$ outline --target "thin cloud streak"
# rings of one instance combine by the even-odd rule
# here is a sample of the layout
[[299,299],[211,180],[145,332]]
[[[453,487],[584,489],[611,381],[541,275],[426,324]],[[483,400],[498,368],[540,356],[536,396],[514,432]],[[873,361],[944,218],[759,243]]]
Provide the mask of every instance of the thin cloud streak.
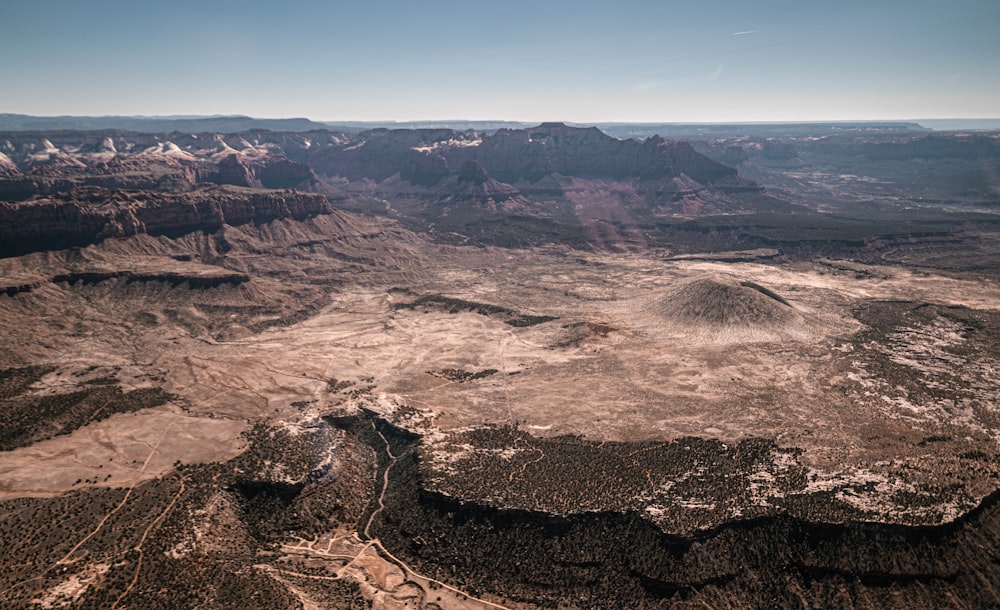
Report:
[[[903,11],[890,2],[815,3],[811,2],[750,3],[740,0],[701,3],[633,2],[629,11],[603,3],[514,1],[498,3],[387,0],[377,3],[291,0],[275,11],[273,3],[220,1],[183,0],[161,3],[98,0],[94,2],[9,2],[0,5],[0,111],[47,115],[162,114],[235,114],[341,120],[488,118],[601,121],[610,116],[623,120],[727,121],[829,118],[876,119],[906,115],[925,117],[1000,116],[1000,40],[994,28],[1000,21],[1000,1],[921,2],[920,10]],[[106,28],[113,23],[118,34],[112,39],[91,35]],[[169,40],[168,52],[149,40]],[[165,95],[168,91],[195,91],[198,95]],[[46,44],[38,44],[38,32],[47,32]]]

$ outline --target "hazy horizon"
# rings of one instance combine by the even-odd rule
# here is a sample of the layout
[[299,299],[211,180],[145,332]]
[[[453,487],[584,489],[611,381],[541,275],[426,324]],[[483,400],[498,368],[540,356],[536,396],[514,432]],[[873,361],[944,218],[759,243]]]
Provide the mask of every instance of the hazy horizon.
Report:
[[1000,121],[1000,116],[926,117],[901,117],[881,119],[834,119],[743,121],[737,120],[715,121],[611,121],[607,120],[581,121],[562,120],[556,117],[525,119],[498,118],[494,117],[476,118],[455,117],[402,119],[391,118],[371,119],[345,118],[320,118],[298,115],[264,116],[235,113],[186,114],[40,114],[0,112],[0,116],[6,115],[23,116],[47,119],[64,118],[122,118],[164,120],[247,118],[258,120],[307,120],[320,123],[336,124],[423,123],[492,123],[537,124],[549,122],[560,122],[569,125],[650,125],[669,124],[692,125],[757,125],[861,123],[895,123]]

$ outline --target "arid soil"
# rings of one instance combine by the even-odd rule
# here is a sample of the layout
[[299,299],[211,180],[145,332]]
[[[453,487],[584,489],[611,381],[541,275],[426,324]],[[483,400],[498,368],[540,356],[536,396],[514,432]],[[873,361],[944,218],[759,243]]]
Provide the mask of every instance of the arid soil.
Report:
[[[668,252],[625,254],[571,252],[560,248],[520,251],[432,245],[413,237],[389,244],[380,232],[366,239],[351,231],[314,246],[322,220],[225,231],[230,248],[215,264],[249,274],[248,281],[201,288],[151,277],[47,282],[1,299],[6,370],[41,367],[2,397],[12,407],[82,390],[103,379],[124,393],[155,387],[168,401],[125,413],[92,413],[92,420],[0,455],[0,492],[4,498],[48,497],[76,490],[123,488],[168,476],[179,466],[225,462],[244,452],[252,426],[313,426],[324,416],[365,408],[420,434],[420,468],[429,491],[489,506],[567,515],[597,511],[638,512],[666,533],[687,534],[743,518],[783,514],[819,522],[940,524],[962,516],[998,487],[996,403],[1000,287],[987,280],[829,261],[717,262],[710,257],[672,259]],[[205,272],[194,264],[207,253],[202,238],[133,238],[107,241],[68,258],[58,253],[5,260],[5,276],[98,268],[123,255],[176,277]],[[372,557],[365,573],[398,598],[402,589],[378,576],[383,555],[356,548]],[[281,541],[287,553],[320,557],[321,542]],[[280,563],[261,569],[280,581],[296,575]],[[308,269],[296,261],[312,249]],[[346,543],[321,545],[327,554]]]

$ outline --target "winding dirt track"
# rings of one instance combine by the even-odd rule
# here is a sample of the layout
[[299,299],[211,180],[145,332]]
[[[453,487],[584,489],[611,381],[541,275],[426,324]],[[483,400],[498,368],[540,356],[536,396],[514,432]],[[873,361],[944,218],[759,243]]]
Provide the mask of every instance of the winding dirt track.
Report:
[[186,489],[184,476],[180,480],[180,486],[177,492],[167,506],[150,524],[144,532],[139,542],[134,548],[139,554],[134,575],[128,587],[119,596],[111,607],[111,610],[117,608],[121,601],[130,593],[137,583],[142,566],[143,560],[143,546],[149,534],[166,516],[170,512]]
[[[382,489],[377,499],[378,507],[369,518],[361,534],[367,542],[353,557],[332,554],[318,550],[308,544],[292,546],[284,545],[286,549],[296,552],[315,555],[332,559],[348,559],[347,563],[338,569],[334,578],[342,578],[347,568],[365,553],[370,548],[375,547],[378,553],[382,555],[384,559],[394,564],[405,572],[417,578],[433,584],[470,600],[498,610],[510,610],[509,608],[471,595],[466,592],[418,572],[385,548],[379,539],[370,537],[370,528],[375,519],[384,509],[384,498],[389,482],[389,472],[396,462],[398,456],[393,455],[390,443],[380,431],[375,427],[375,423],[371,422],[373,429],[383,441],[386,453],[390,461],[383,472]],[[361,536],[355,536],[360,540]]]
[[[149,463],[166,437],[177,418],[176,416],[173,421],[165,427],[157,443],[152,448],[146,459],[128,488],[121,501],[102,518],[95,528],[68,551],[62,558],[55,562],[55,566],[64,565],[75,563],[71,558],[82,546],[100,532],[108,520],[125,506],[133,492]],[[0,596],[22,585],[42,579],[45,572],[37,576],[17,583],[0,592]],[[157,520],[163,516],[174,504],[179,496],[178,494]],[[182,478],[180,491],[184,491],[184,483]],[[143,542],[149,532],[148,528],[142,538]],[[141,551],[141,541],[137,548]],[[138,576],[137,570],[133,584]]]
[[376,428],[374,422],[372,422],[373,429],[385,443],[385,449],[390,462],[383,472],[383,479],[382,488],[377,501],[379,508],[372,513],[363,531],[364,538],[370,540],[371,538],[369,531],[372,524],[376,516],[384,510],[384,498],[389,482],[389,472],[395,463],[397,458],[392,454],[390,444],[383,434]]

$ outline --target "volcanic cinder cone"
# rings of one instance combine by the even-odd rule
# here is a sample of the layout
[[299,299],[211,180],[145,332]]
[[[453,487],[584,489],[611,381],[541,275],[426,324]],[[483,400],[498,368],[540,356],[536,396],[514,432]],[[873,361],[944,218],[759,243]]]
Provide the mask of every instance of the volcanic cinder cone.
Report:
[[723,341],[760,341],[802,335],[805,331],[804,317],[783,298],[771,290],[752,282],[715,276],[694,280],[680,286],[654,302],[652,306],[655,314],[675,329],[683,333],[710,336]]

